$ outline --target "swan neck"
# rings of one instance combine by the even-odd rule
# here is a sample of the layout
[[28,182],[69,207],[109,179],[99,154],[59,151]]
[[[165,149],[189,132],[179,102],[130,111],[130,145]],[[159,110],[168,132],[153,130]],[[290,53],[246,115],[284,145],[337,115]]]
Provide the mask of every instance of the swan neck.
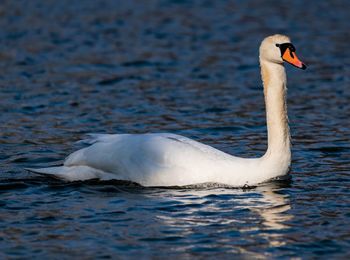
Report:
[[283,65],[266,61],[260,61],[262,78],[264,87],[264,91],[266,111],[268,138],[268,148],[265,156],[271,156],[275,158],[283,156],[285,159],[290,161],[291,156],[290,147],[290,135],[288,121],[286,98],[286,85],[287,83],[285,70]]

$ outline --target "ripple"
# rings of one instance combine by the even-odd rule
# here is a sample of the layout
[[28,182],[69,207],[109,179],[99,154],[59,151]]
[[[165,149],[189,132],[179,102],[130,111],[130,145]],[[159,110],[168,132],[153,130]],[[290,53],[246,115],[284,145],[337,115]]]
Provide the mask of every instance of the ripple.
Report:
[[[332,5],[321,1],[277,1],[272,4],[259,1],[194,1],[180,0],[140,1],[87,1],[76,3],[69,1],[16,1],[4,0],[1,5],[0,58],[1,73],[0,106],[0,194],[0,258],[56,258],[63,255],[67,258],[184,258],[230,259],[235,258],[300,258],[301,251],[304,258],[346,258],[349,251],[350,194],[349,122],[350,102],[348,60],[348,3],[344,0],[332,1]],[[293,160],[291,172],[287,179],[273,180],[258,186],[239,189],[216,183],[208,183],[183,187],[161,187],[145,188],[133,182],[109,181],[65,182],[31,174],[23,168],[57,165],[69,154],[82,146],[74,143],[88,133],[119,133],[172,132],[194,138],[230,153],[245,157],[262,155],[266,148],[266,132],[264,102],[258,63],[258,47],[263,36],[287,31],[304,60],[310,65],[304,74],[288,66],[288,104],[290,125],[293,138]]]

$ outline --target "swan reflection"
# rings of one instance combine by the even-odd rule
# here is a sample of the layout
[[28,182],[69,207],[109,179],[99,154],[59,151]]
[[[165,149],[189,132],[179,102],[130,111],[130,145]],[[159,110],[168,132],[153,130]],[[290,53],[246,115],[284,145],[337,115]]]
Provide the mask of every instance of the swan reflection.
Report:
[[[178,190],[169,191],[172,198],[177,201],[167,202],[170,212],[167,212],[166,207],[158,209],[157,219],[161,221],[168,229],[176,231],[177,234],[190,241],[188,244],[181,248],[175,250],[182,250],[191,249],[194,245],[198,246],[198,242],[202,241],[216,240],[211,246],[216,247],[227,248],[225,250],[252,256],[257,256],[250,249],[254,243],[253,249],[258,242],[260,247],[266,248],[282,246],[286,244],[283,235],[289,228],[288,222],[294,217],[288,212],[291,208],[288,194],[281,193],[281,183],[270,183],[250,190],[234,189],[218,189]],[[196,243],[191,243],[191,239],[196,239]],[[206,247],[210,246],[211,243],[206,243]],[[285,182],[282,186],[286,186]]]

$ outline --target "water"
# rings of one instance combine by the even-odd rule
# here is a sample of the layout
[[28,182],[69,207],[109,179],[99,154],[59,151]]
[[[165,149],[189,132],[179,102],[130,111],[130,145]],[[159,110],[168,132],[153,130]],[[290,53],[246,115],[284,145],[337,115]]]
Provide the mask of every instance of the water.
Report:
[[[348,1],[191,1],[181,0],[137,1],[8,1],[0,5],[0,123],[0,192],[0,254],[1,258],[145,258],[161,259],[165,257],[186,259],[201,258],[231,259],[235,257],[250,258],[345,258],[350,256],[350,143],[350,91],[348,9]],[[184,135],[239,156],[261,156],[266,148],[266,130],[262,90],[258,64],[258,46],[264,37],[277,32],[290,35],[300,57],[309,67],[305,72],[288,66],[288,98],[290,125],[293,138],[293,155],[292,180],[269,183],[253,189],[232,189],[221,187],[165,189],[143,188],[129,183],[111,182],[96,182],[66,183],[25,172],[24,167],[41,167],[60,164],[66,155],[80,147],[73,143],[88,133],[123,133],[170,132]]]

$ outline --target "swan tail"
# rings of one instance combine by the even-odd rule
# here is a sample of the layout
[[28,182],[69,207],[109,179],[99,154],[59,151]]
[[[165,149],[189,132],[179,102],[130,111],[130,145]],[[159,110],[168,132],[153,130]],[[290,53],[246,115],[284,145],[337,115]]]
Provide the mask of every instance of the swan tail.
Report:
[[113,179],[113,175],[93,168],[88,166],[57,166],[59,167],[37,168],[38,169],[29,168],[25,169],[31,172],[42,175],[49,176],[60,179],[68,181],[82,181],[92,179],[108,180]]

